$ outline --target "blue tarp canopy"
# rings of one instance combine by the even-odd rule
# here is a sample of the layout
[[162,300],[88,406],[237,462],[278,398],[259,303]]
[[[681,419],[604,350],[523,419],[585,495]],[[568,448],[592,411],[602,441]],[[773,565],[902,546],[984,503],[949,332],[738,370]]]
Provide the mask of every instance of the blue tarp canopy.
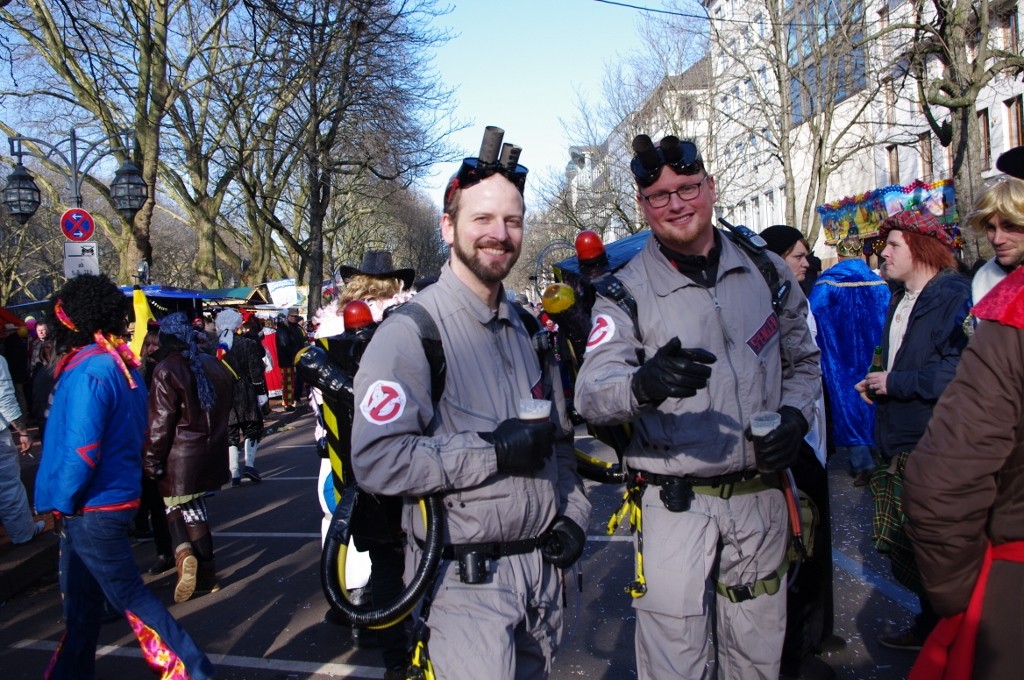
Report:
[[[229,300],[248,301],[254,297],[259,299],[252,301],[261,304],[266,301],[256,288],[250,287],[222,288],[218,289],[196,290],[154,284],[141,286],[142,290],[148,299],[154,297],[161,298],[184,299],[210,301]],[[135,286],[122,286],[121,290],[130,296]]]
[[[605,250],[608,257],[610,271],[616,271],[624,265],[643,249],[650,234],[650,230],[645,230],[605,245]],[[553,265],[556,270],[557,277],[563,281],[567,278],[572,279],[579,277],[580,273],[578,258],[574,256]]]
[[[187,299],[203,299],[207,297],[207,292],[168,286],[158,285],[145,285],[140,287],[147,298],[157,297],[162,298]],[[120,289],[128,296],[133,295],[134,286],[121,286]]]

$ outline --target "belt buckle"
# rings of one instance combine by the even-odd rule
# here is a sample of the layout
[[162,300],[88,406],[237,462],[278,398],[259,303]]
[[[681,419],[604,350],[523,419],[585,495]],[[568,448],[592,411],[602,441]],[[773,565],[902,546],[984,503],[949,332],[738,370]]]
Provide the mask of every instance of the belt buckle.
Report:
[[755,595],[751,586],[749,585],[738,586],[728,587],[727,589],[730,594],[730,600],[735,603],[739,603],[749,600],[754,599]]

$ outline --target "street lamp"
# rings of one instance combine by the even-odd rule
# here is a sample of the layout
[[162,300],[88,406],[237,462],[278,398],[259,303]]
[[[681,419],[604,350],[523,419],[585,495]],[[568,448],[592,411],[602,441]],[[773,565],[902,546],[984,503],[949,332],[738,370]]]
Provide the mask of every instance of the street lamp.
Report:
[[[61,141],[55,145],[39,139],[19,135],[9,139],[11,153],[17,160],[14,170],[9,177],[3,192],[3,201],[11,214],[20,224],[25,224],[40,206],[40,191],[31,174],[22,163],[22,157],[26,155],[49,161],[69,180],[76,207],[82,207],[81,183],[96,163],[113,151],[99,153],[86,163],[91,154],[102,144],[112,139],[123,137],[124,149],[128,148],[131,131],[123,131],[95,141],[79,139],[72,128],[69,138]],[[127,158],[117,171],[110,187],[111,197],[118,211],[129,223],[148,198],[148,187],[138,167]],[[23,142],[29,142],[48,150],[45,155],[23,148]],[[65,154],[59,147],[69,143],[69,155]],[[84,144],[84,150],[79,151],[79,143]]]

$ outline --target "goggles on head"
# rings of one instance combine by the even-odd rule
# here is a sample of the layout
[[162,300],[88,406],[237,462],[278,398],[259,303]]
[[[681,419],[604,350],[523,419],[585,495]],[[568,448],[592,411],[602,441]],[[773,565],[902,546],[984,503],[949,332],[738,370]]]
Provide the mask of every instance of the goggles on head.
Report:
[[642,134],[635,137],[631,145],[635,154],[630,164],[630,168],[638,185],[643,189],[656,182],[663,166],[668,165],[677,173],[683,175],[692,175],[704,171],[703,161],[696,145],[690,141],[682,141],[671,135],[664,137],[656,148],[649,136]]
[[528,169],[518,163],[522,148],[508,143],[502,144],[504,129],[487,125],[478,157],[465,158],[460,168],[449,181],[445,191],[445,205],[449,202],[457,189],[466,189],[495,174],[500,174],[510,181],[523,194]]

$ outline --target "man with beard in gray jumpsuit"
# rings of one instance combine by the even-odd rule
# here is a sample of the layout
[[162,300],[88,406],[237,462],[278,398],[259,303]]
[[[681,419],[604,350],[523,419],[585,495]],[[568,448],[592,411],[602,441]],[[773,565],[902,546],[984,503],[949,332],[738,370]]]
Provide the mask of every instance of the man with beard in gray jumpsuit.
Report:
[[[597,297],[592,314],[593,325],[576,387],[576,409],[593,425],[633,424],[633,434],[623,460],[638,491],[643,533],[633,603],[637,616],[635,646],[640,680],[665,680],[677,678],[777,679],[786,622],[785,578],[790,531],[780,472],[796,459],[811,414],[819,376],[818,351],[807,329],[807,302],[788,266],[769,252],[765,266],[774,265],[781,283],[778,304],[773,309],[773,292],[752,256],[712,225],[716,186],[694,143],[667,136],[656,147],[645,134],[634,139],[632,170],[638,185],[637,200],[653,233],[642,251],[616,274],[635,301],[635,316],[608,297]],[[751,441],[746,434],[751,414],[777,410],[782,423],[769,434]]]
[[[501,680],[547,678],[562,633],[561,572],[582,554],[591,507],[576,469],[572,438],[557,366],[549,355],[543,365],[525,327],[501,285],[520,254],[523,234],[525,168],[504,153],[497,159],[500,134],[492,152],[466,159],[446,189],[441,229],[452,255],[437,281],[408,304],[423,307],[439,329],[447,368],[443,394],[431,394],[431,370],[415,319],[403,313],[391,314],[377,330],[364,355],[354,382],[356,407],[352,437],[352,465],[360,487],[367,492],[406,497],[402,522],[408,536],[406,576],[413,573],[422,556],[424,525],[414,497],[443,493],[446,525],[445,545],[429,611],[429,655],[437,677],[446,680]],[[527,421],[517,418],[518,400],[531,397],[555,402],[550,417]],[[486,561],[469,564],[470,554],[486,557]]]

